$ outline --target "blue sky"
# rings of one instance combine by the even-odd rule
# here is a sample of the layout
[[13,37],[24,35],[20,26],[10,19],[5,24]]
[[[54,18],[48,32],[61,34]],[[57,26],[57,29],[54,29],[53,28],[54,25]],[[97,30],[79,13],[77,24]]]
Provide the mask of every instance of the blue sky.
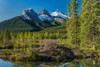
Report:
[[[21,15],[23,10],[29,8],[34,8],[32,9],[38,13],[40,12],[42,8],[44,8],[48,10],[49,12],[53,12],[57,10],[59,8],[63,13],[67,14],[67,10],[66,7],[68,2],[70,2],[70,0],[0,0],[0,21],[3,21],[14,17],[17,16]],[[81,5],[81,0],[76,0],[78,1],[80,5],[79,6],[79,10]],[[80,13],[80,10],[79,11]]]

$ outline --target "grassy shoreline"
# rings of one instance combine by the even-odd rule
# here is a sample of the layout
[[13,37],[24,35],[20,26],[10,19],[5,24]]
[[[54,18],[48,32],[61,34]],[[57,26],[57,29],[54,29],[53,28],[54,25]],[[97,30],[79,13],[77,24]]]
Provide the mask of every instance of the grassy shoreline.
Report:
[[[44,55],[39,53],[40,52],[33,52],[35,53],[29,52],[28,52],[27,56],[25,51],[24,53],[24,49],[22,50],[18,50],[8,49],[4,50],[6,49],[0,49],[0,57],[4,59],[6,59],[12,61],[18,61],[27,62],[40,61],[53,61],[57,62],[62,61],[63,62],[68,61],[66,62],[71,61],[75,59],[79,60],[77,59],[86,59],[93,58],[91,59],[99,58],[100,56],[100,52],[95,50],[88,50],[90,49],[86,50],[72,49],[71,50],[73,53],[74,57],[70,55],[70,57],[68,56],[65,56],[66,55],[61,52],[59,55],[57,55],[55,59],[51,57],[48,57]],[[62,56],[63,58],[64,56],[67,58],[65,60],[61,60]],[[16,50],[17,53],[15,53]],[[52,59],[54,60],[49,60]],[[33,54],[30,54],[31,53]],[[63,55],[60,55],[61,54]],[[72,57],[74,58],[71,58]],[[47,59],[48,58],[50,59]]]

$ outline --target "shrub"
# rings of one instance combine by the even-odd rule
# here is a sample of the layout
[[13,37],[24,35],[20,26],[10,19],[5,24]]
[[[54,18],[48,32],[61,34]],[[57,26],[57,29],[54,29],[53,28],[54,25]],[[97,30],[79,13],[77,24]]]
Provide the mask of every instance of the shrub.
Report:
[[65,54],[64,50],[63,52],[62,50],[60,54],[63,56]]
[[42,58],[39,54],[35,53],[33,54],[32,54],[30,58],[35,61],[40,61]]
[[18,61],[22,59],[23,58],[19,55],[18,54],[10,56],[9,60],[16,61]]
[[57,60],[59,62],[61,57],[60,56],[59,54],[56,58],[56,62]]

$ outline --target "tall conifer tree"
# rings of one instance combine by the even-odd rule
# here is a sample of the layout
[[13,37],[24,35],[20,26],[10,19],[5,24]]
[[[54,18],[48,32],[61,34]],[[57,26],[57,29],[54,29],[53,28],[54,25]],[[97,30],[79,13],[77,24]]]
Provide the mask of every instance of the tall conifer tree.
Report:
[[[83,0],[82,3],[82,12],[80,16],[81,19],[80,23],[81,21],[81,25],[80,29],[81,27],[81,32],[80,36],[81,44],[88,47],[92,45],[93,47],[94,48],[95,48],[95,44],[96,45],[98,41],[98,37],[100,37],[99,34],[100,30],[99,32],[100,27],[99,29],[100,23],[99,19],[100,19],[98,16],[97,12],[99,11],[97,10],[100,10],[100,8],[98,8],[97,4],[100,3],[98,1],[94,0]],[[100,13],[100,11],[98,12]]]
[[73,44],[77,49],[78,45],[78,29],[79,31],[78,27],[79,28],[78,15],[78,4],[77,0],[71,0],[71,8],[72,18],[70,19],[70,23],[68,29],[68,33],[69,31],[68,36],[67,34],[69,44]]

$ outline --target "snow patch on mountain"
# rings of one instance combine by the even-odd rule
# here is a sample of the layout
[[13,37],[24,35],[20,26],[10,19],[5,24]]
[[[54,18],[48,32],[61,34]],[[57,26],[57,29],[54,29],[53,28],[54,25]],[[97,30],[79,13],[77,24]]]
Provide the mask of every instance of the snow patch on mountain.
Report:
[[39,17],[41,21],[47,21],[45,20],[49,21],[52,21],[53,19],[54,18],[47,16],[49,15],[40,15],[37,17]]
[[69,17],[63,13],[58,9],[57,10],[57,11],[51,13],[51,17],[52,16],[56,18],[63,18],[65,21],[67,17],[68,19]]

